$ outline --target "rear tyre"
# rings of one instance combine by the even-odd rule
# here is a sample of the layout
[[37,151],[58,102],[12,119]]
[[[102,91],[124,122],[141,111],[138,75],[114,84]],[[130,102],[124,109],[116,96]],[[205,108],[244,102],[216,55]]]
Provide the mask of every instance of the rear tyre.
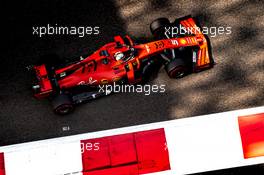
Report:
[[159,39],[165,38],[165,27],[170,25],[170,21],[166,18],[159,18],[155,20],[150,24],[150,28],[151,32],[154,36],[155,37]]
[[73,105],[72,101],[69,95],[65,94],[62,93],[62,94],[57,95],[53,100],[52,102],[54,113],[61,115],[65,115],[68,114],[73,111],[74,108]]
[[167,73],[170,78],[180,78],[184,77],[187,73],[187,68],[185,64],[182,59],[175,59],[171,61],[165,66],[165,69]]

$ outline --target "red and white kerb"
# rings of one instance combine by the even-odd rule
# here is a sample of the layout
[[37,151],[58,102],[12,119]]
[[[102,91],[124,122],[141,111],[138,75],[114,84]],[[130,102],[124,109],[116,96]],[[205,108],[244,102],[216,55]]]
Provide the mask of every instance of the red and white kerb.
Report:
[[0,147],[0,175],[16,175],[20,174],[31,175],[129,175],[141,175],[146,174],[167,175],[188,174],[242,166],[264,163],[264,107],[227,112],[176,120],[122,128],[72,136]]
[[241,136],[244,158],[251,158],[264,156],[264,113],[260,113],[260,114],[241,116],[238,118],[239,126]]

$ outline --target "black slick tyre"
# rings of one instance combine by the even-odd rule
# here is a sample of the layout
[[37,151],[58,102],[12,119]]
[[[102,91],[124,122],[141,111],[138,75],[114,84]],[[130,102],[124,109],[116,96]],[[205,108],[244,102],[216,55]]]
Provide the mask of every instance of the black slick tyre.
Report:
[[73,111],[74,107],[71,99],[69,95],[65,94],[61,93],[63,94],[59,94],[53,98],[55,99],[52,100],[52,104],[54,112],[55,113],[60,115],[64,115],[68,114]]
[[185,64],[182,59],[175,59],[171,61],[165,65],[165,69],[167,73],[170,78],[180,78],[184,77],[187,73],[187,68]]
[[161,39],[161,38],[165,38],[165,27],[170,25],[170,21],[166,18],[159,18],[151,22],[150,27],[151,32],[154,36],[155,37]]

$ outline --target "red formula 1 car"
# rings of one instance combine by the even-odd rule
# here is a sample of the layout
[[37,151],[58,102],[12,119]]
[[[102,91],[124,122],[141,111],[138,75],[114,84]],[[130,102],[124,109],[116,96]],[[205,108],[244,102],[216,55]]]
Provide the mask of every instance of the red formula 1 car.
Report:
[[[114,37],[114,41],[105,45],[96,51],[91,55],[76,62],[57,68],[45,64],[32,66],[37,78],[37,81],[33,88],[35,92],[35,97],[40,98],[44,98],[51,97],[55,113],[60,114],[66,114],[72,111],[74,106],[82,102],[102,96],[107,94],[98,91],[98,85],[118,83],[119,84],[135,84],[141,82],[157,60],[161,60],[170,78],[180,78],[189,73],[196,72],[212,67],[214,63],[210,55],[208,41],[199,29],[191,17],[187,17],[176,20],[172,23],[166,18],[159,18],[152,22],[150,26],[151,31],[157,40],[155,41],[143,44],[135,44],[129,36],[122,37],[118,36]],[[191,30],[184,34],[175,32],[175,27],[179,27]]]

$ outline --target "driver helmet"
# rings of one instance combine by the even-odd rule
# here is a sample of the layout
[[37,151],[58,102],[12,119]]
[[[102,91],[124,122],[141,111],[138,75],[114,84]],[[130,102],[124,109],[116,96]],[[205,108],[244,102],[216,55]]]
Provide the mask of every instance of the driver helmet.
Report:
[[124,58],[124,53],[120,52],[116,52],[114,56],[116,60],[116,61],[120,60]]

